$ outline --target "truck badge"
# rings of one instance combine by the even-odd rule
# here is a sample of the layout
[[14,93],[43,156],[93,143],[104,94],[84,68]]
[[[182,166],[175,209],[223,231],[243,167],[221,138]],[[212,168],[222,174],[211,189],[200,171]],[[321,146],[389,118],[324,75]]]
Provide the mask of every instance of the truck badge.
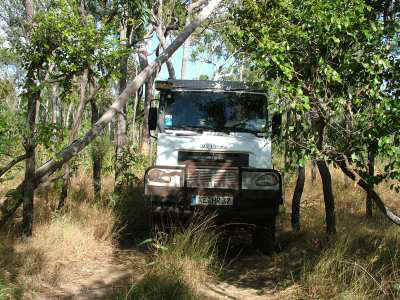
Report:
[[226,146],[221,145],[211,144],[207,143],[209,144],[202,144],[201,147],[203,149],[226,149]]

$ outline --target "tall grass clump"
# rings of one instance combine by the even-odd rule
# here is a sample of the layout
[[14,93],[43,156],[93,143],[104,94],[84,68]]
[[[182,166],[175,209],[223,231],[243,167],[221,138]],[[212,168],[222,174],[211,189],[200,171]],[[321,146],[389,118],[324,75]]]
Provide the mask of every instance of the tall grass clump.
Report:
[[[14,246],[15,251],[14,256],[18,263],[17,283],[26,290],[38,290],[44,286],[55,288],[59,287],[62,282],[66,282],[72,280],[81,276],[81,270],[97,264],[108,262],[112,257],[114,248],[113,243],[114,239],[112,229],[112,215],[108,212],[82,204],[60,215],[55,214],[49,221],[36,224],[35,230],[30,241],[22,242],[17,241]],[[12,268],[12,262],[9,262],[8,268]]]
[[[375,208],[373,217],[368,219],[365,215],[365,193],[352,183],[347,180],[339,170],[331,168],[336,206],[337,227],[338,231],[335,236],[326,237],[324,231],[324,210],[322,188],[319,179],[313,183],[307,179],[302,201],[302,226],[303,238],[290,241],[291,245],[301,250],[302,254],[296,257],[294,255],[299,253],[290,254],[289,259],[299,260],[300,268],[298,276],[291,281],[299,286],[298,297],[306,299],[396,299],[400,297],[400,230],[398,226],[392,224]],[[394,193],[390,192],[388,185],[382,185],[377,188],[387,204],[394,209],[399,208]],[[289,187],[289,196],[293,189],[291,181]],[[285,252],[277,255],[284,257]]]
[[56,212],[59,191],[53,186],[42,187],[36,192],[35,202],[34,229],[32,238],[24,240],[19,238],[18,230],[21,220],[19,211],[14,220],[15,225],[0,233],[0,296],[6,292],[10,293],[10,289],[5,287],[13,287],[12,292],[19,290],[24,293],[37,294],[45,287],[47,291],[56,290],[65,283],[81,277],[85,268],[100,266],[112,260],[115,247],[115,237],[114,224],[118,221],[112,209],[93,202],[91,195],[90,180],[78,173],[79,178],[73,178],[73,185],[66,205],[62,211]]
[[154,252],[148,265],[147,270],[142,280],[132,287],[132,289],[122,298],[129,299],[199,299],[199,288],[201,284],[212,279],[218,265],[216,257],[217,241],[218,237],[213,224],[214,216],[196,216],[194,220],[186,227],[174,227],[167,233],[160,231],[156,233],[154,238],[146,241]]
[[399,275],[400,265],[400,239],[397,228],[393,228],[379,235],[375,233],[371,233],[355,230],[347,234],[341,235],[316,257],[313,262],[310,258],[305,265],[303,276],[303,286],[306,291],[308,297],[317,298],[329,298],[334,297],[355,299],[400,298],[400,279]]

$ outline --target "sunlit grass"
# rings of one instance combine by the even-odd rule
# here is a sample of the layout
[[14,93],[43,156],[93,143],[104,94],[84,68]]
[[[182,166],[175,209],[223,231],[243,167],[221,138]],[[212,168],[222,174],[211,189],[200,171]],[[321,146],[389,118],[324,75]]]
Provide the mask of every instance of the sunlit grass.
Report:
[[[0,235],[0,298],[15,296],[22,291],[38,293],[59,288],[64,284],[83,275],[82,269],[112,261],[118,251],[117,239],[128,240],[148,257],[146,263],[134,252],[126,257],[126,268],[140,268],[140,273],[132,284],[121,286],[120,299],[203,299],[201,284],[223,280],[243,286],[257,284],[260,290],[270,289],[282,299],[357,299],[400,298],[400,228],[390,223],[375,209],[373,218],[365,218],[365,193],[343,176],[340,170],[331,168],[336,204],[337,234],[328,238],[325,233],[323,195],[319,177],[312,183],[308,167],[305,187],[301,205],[301,231],[297,233],[291,232],[290,219],[290,202],[296,176],[287,176],[286,201],[278,220],[278,240],[280,247],[277,252],[269,256],[258,254],[238,254],[232,261],[224,256],[225,251],[211,219],[199,219],[186,228],[177,227],[169,231],[160,230],[151,234],[143,204],[142,185],[129,187],[122,198],[114,198],[112,191],[114,183],[111,175],[103,178],[103,194],[101,199],[93,199],[90,175],[79,171],[72,181],[72,190],[62,213],[55,213],[58,197],[58,189],[51,187],[40,189],[36,194],[34,235],[30,241],[22,241],[14,234],[21,216],[20,211],[13,225]],[[400,208],[396,194],[383,185],[376,188],[386,204],[395,210]],[[3,185],[0,196],[17,182],[10,181]],[[136,245],[148,237],[153,237],[144,245]]]

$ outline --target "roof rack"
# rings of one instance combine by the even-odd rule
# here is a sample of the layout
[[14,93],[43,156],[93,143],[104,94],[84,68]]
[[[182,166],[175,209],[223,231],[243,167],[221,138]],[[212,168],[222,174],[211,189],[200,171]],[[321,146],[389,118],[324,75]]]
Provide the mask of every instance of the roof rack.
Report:
[[261,87],[246,83],[238,81],[221,81],[199,80],[167,80],[163,81],[156,81],[155,86],[157,90],[203,90],[226,91],[237,91],[265,93],[265,91]]

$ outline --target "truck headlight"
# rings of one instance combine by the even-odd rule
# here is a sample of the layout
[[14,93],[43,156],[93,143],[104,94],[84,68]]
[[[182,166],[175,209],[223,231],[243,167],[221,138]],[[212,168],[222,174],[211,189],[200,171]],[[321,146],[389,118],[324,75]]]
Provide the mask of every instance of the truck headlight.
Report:
[[147,173],[145,177],[146,186],[147,185],[151,186],[174,187],[181,187],[182,170],[180,169],[169,169],[155,168],[151,168]]
[[275,173],[269,172],[248,172],[244,171],[243,173],[242,171],[242,189],[257,190],[279,190],[280,186],[279,185],[279,177]]

